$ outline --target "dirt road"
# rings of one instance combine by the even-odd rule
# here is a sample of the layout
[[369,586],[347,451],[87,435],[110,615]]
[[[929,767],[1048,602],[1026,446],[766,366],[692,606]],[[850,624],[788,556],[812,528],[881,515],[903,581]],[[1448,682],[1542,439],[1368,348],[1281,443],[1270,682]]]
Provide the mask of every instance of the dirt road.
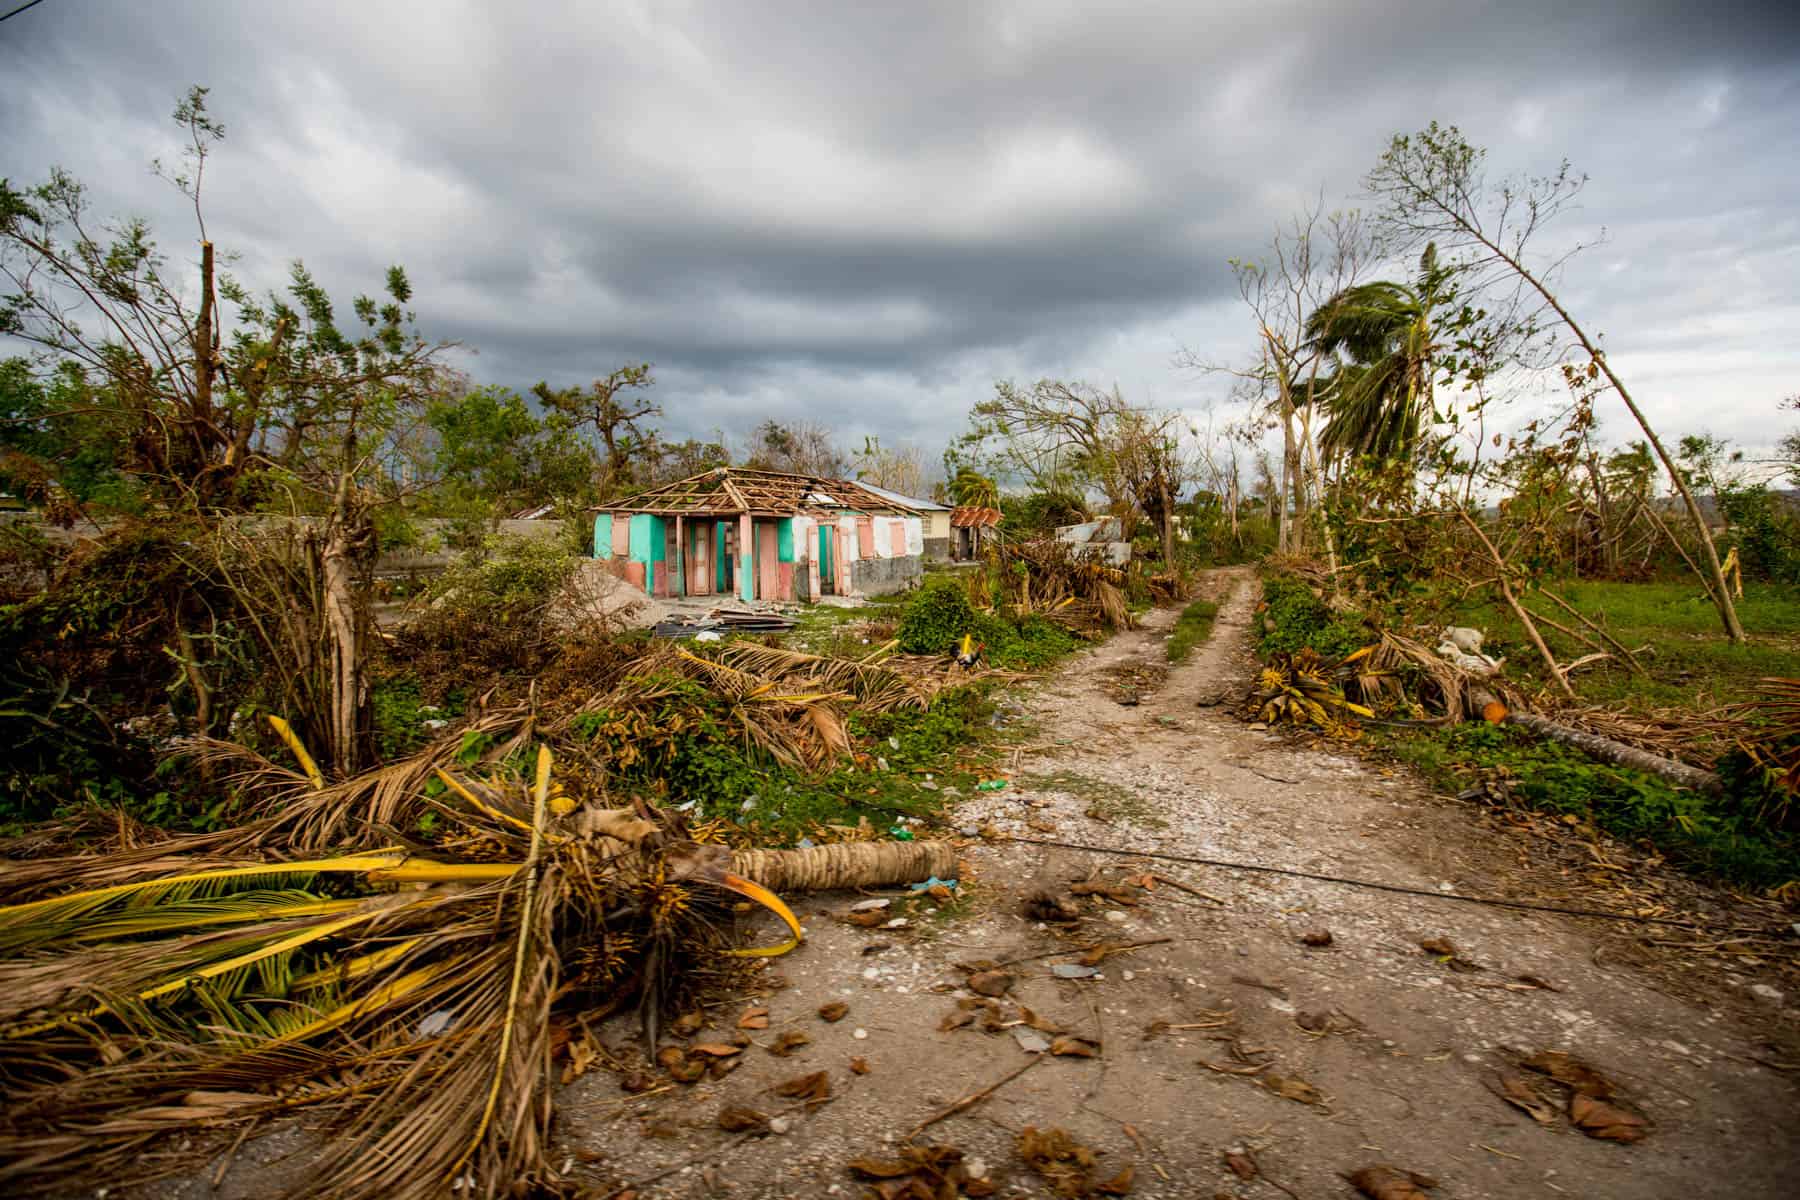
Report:
[[[596,1069],[564,1089],[557,1132],[565,1174],[596,1197],[634,1180],[638,1198],[863,1196],[846,1164],[860,1156],[893,1157],[904,1134],[962,1098],[1035,1062],[977,1105],[923,1129],[916,1141],[957,1146],[1003,1197],[1054,1194],[1014,1149],[1022,1129],[1058,1127],[1099,1154],[1090,1178],[1107,1182],[1130,1166],[1134,1197],[1350,1197],[1344,1174],[1382,1162],[1436,1178],[1436,1198],[1791,1196],[1800,1172],[1794,1078],[1768,1040],[1793,1034],[1795,1013],[1785,998],[1754,995],[1755,974],[1684,977],[1642,953],[1642,928],[1001,840],[971,839],[959,912],[912,916],[901,930],[846,924],[852,897],[833,895],[796,904],[809,930],[804,947],[770,965],[767,993],[712,1009],[716,1042],[732,1034],[749,1006],[766,1005],[770,1021],[724,1079],[627,1097],[614,1074]],[[1403,774],[1252,728],[1211,703],[1253,669],[1245,637],[1255,600],[1252,575],[1222,571],[1213,582],[1226,599],[1211,640],[1157,685],[1172,610],[1074,660],[1010,702],[1025,745],[1008,788],[959,798],[954,823],[967,829],[1268,864],[1469,895],[1554,896],[1560,868],[1542,860],[1543,839],[1515,837],[1475,807],[1436,797]],[[1591,1063],[1651,1125],[1636,1145],[1592,1139],[1570,1126],[1567,1091],[1516,1064],[1539,1051],[1568,1051]],[[251,1194],[282,1171],[250,1145],[218,1194]],[[1067,927],[1022,916],[1024,900],[1041,890],[1080,906],[1080,921]],[[960,966],[986,960],[1013,978],[990,1014]],[[1038,1022],[1095,1044],[1094,1057],[1032,1054],[1055,1034],[1020,1025],[1022,1004]],[[783,1081],[822,1070],[833,1098],[812,1108],[771,1091]],[[1088,979],[1056,974],[1099,941],[1158,943],[1105,958]],[[716,1121],[732,1105],[775,1116],[778,1132],[725,1134]],[[1545,1123],[1497,1097],[1501,1071],[1529,1082]],[[1135,903],[1070,896],[1070,883],[1092,879]],[[621,1055],[641,1053],[623,1022],[601,1035]],[[811,1041],[781,1058],[765,1050],[792,1029]],[[1216,898],[1135,882],[1151,871]],[[1420,950],[1428,939],[1449,939],[1461,962]],[[816,1015],[831,1001],[849,1008],[835,1024]],[[1330,946],[1303,945],[1303,934],[1329,930]]]

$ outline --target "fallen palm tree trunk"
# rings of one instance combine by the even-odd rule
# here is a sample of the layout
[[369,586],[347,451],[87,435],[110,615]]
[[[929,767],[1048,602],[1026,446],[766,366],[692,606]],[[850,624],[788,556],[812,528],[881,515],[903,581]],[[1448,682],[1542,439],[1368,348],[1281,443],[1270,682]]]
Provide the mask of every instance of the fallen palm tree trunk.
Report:
[[1722,781],[1716,773],[1696,768],[1604,736],[1573,728],[1537,714],[1508,709],[1491,692],[1471,686],[1469,695],[1480,711],[1499,711],[1502,722],[1521,728],[1537,736],[1579,749],[1597,759],[1653,775],[1678,786],[1701,792],[1716,793],[1723,789]]
[[825,845],[796,850],[742,850],[732,853],[733,872],[775,891],[803,891],[885,886],[924,880],[934,877],[949,878],[956,874],[957,853],[948,842],[854,842]]
[[[221,857],[209,841],[184,862],[179,839],[142,852],[59,859],[65,890],[53,891],[40,859],[21,890],[0,879],[0,1061],[0,1189],[9,1194],[83,1190],[129,1174],[138,1181],[192,1166],[167,1148],[171,1135],[250,1125],[300,1106],[325,1112],[334,1132],[289,1194],[337,1198],[493,1196],[565,1190],[545,1158],[555,1082],[551,1028],[636,1006],[647,1020],[741,956],[785,953],[799,941],[795,916],[753,875],[784,888],[885,885],[952,872],[955,855],[940,843],[863,843],[795,851],[739,851],[692,840],[668,813],[584,807],[552,789],[549,751],[540,749],[533,786],[442,777],[450,790],[427,804],[449,824],[436,861],[391,846],[319,858]],[[732,917],[722,893],[737,893],[775,912],[794,936],[785,943],[742,949],[729,946]]]

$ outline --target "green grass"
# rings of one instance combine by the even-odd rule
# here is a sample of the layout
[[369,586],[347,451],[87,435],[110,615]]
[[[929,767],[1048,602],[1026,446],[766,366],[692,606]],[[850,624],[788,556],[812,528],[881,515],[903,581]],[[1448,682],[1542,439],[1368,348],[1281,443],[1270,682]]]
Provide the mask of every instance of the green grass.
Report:
[[1166,644],[1167,660],[1172,663],[1184,662],[1194,646],[1204,643],[1209,637],[1214,620],[1219,610],[1219,604],[1214,601],[1201,599],[1190,603],[1179,616],[1172,634]]
[[[1598,762],[1574,749],[1533,739],[1516,728],[1473,723],[1445,730],[1402,733],[1371,727],[1371,739],[1449,790],[1459,791],[1479,773],[1504,778],[1517,801],[1544,811],[1575,815],[1621,839],[1652,846],[1690,870],[1746,886],[1771,887],[1800,879],[1800,832],[1786,815],[1771,816],[1766,792],[1733,784],[1722,797],[1681,791],[1654,777]],[[1762,676],[1800,676],[1800,586],[1749,583],[1738,610],[1751,638],[1744,646],[1727,642],[1703,590],[1690,581],[1642,583],[1559,581],[1550,588],[1640,656],[1651,677],[1646,680],[1615,660],[1582,670],[1573,680],[1580,701],[1634,710],[1676,709],[1699,715],[1751,697]],[[1304,644],[1339,653],[1357,640],[1358,615],[1331,613],[1301,581],[1276,576],[1265,584],[1266,616],[1275,625],[1260,637],[1264,655]],[[1417,620],[1434,636],[1438,625],[1467,625],[1484,631],[1486,653],[1506,659],[1505,676],[1529,689],[1549,687],[1549,674],[1514,616],[1501,600],[1480,594],[1394,624],[1405,629]],[[1694,761],[1709,762],[1733,749],[1732,739],[1696,719],[1688,749]],[[1560,662],[1566,663],[1591,649],[1543,623],[1539,627]],[[1574,629],[1581,623],[1539,593],[1523,597],[1526,608]]]
[[[1650,676],[1646,681],[1616,660],[1578,671],[1573,684],[1581,700],[1642,710],[1678,706],[1702,712],[1749,698],[1758,679],[1768,676],[1800,677],[1800,586],[1750,582],[1737,610],[1751,640],[1734,646],[1722,634],[1716,610],[1696,583],[1685,582],[1622,583],[1599,581],[1552,582],[1550,589],[1639,655]],[[1445,622],[1484,629],[1488,654],[1507,657],[1507,675],[1547,685],[1549,675],[1518,622],[1502,600],[1473,598],[1442,615]],[[1590,651],[1572,638],[1540,622],[1540,631],[1561,663]],[[1576,620],[1540,594],[1522,597],[1527,609],[1571,628],[1586,631]]]
[[1514,727],[1469,723],[1436,733],[1379,734],[1380,743],[1446,790],[1460,790],[1479,772],[1504,775],[1516,798],[1535,809],[1579,817],[1625,841],[1650,844],[1684,867],[1743,886],[1773,888],[1800,878],[1800,837],[1768,828],[1741,801],[1680,790],[1655,777],[1599,762],[1562,744],[1539,741]]

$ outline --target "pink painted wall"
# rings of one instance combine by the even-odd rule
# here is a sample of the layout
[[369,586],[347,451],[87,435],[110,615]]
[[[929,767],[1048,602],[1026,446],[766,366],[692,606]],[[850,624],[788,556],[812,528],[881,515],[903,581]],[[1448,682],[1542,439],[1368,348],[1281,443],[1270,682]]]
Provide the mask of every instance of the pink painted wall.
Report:
[[635,587],[641,589],[645,586],[646,572],[644,563],[626,561],[625,566],[625,578]]
[[653,595],[661,597],[669,596],[668,564],[664,562],[656,562],[652,564],[654,572],[653,579]]
[[856,527],[857,557],[865,559],[874,557],[874,541],[872,523],[872,518],[868,516],[857,516],[856,521]]
[[611,534],[612,544],[612,552],[615,558],[623,559],[629,557],[629,516],[621,515],[614,515]]

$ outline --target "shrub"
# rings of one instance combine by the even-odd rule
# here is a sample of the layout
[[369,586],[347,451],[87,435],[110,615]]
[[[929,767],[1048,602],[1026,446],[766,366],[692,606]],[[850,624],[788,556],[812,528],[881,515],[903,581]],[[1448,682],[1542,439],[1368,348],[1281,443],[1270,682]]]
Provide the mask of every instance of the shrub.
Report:
[[903,651],[916,654],[941,654],[950,652],[960,637],[974,628],[977,619],[962,584],[952,579],[933,579],[916,591],[907,605],[896,635]]
[[1264,580],[1264,623],[1258,646],[1264,656],[1279,652],[1293,653],[1310,647],[1326,659],[1339,659],[1370,641],[1359,614],[1335,612],[1301,579],[1277,575]]

